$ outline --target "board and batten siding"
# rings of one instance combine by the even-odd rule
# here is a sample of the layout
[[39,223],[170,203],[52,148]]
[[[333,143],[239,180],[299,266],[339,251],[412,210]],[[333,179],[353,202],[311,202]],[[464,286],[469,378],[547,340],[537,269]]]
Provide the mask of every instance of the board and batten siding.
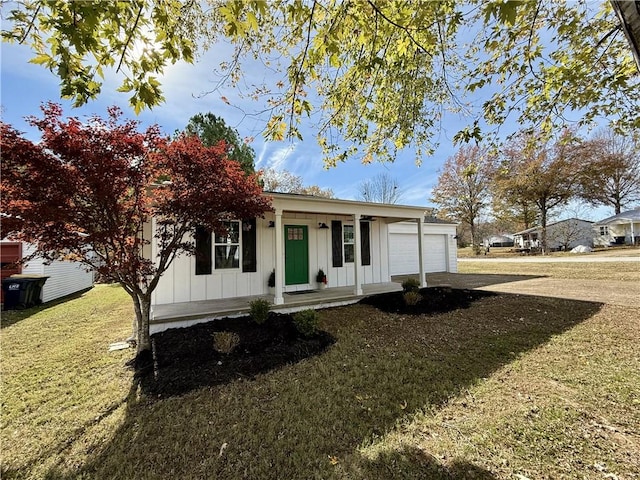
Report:
[[[270,273],[275,269],[275,228],[269,228],[269,222],[275,222],[275,216],[271,213],[267,213],[264,219],[256,218],[256,244],[257,272],[242,272],[242,268],[234,269],[213,269],[211,274],[203,275],[195,275],[195,256],[183,255],[175,259],[162,277],[152,297],[152,305],[156,305],[259,295],[270,293],[267,283]],[[328,287],[337,287],[354,285],[354,263],[346,263],[341,267],[332,267],[331,244],[331,230],[318,228],[321,223],[331,226],[331,220],[339,220],[345,225],[353,225],[353,217],[346,215],[330,215],[310,213],[300,213],[285,211],[282,217],[282,226],[307,226],[308,231],[309,273],[309,284],[285,286],[285,292],[317,288],[316,278],[317,272],[321,267],[327,276]],[[383,221],[370,222],[370,235],[371,265],[362,267],[363,284],[387,282],[389,278],[387,226]]]
[[[427,273],[442,272],[457,273],[457,247],[455,239],[456,231],[456,224],[425,223],[423,231],[424,269]],[[418,237],[416,224],[412,222],[401,222],[389,224],[389,266],[391,275],[400,275],[415,274],[419,273],[418,256]]]
[[[42,289],[41,298],[42,302],[48,302],[92,287],[94,283],[94,276],[93,272],[89,272],[80,264],[76,262],[64,261],[54,261],[48,265],[41,259],[35,259],[30,261],[22,267],[22,274],[33,275],[44,275],[49,277],[46,281]],[[27,256],[35,252],[35,247],[31,244],[27,243],[23,243],[23,256]]]

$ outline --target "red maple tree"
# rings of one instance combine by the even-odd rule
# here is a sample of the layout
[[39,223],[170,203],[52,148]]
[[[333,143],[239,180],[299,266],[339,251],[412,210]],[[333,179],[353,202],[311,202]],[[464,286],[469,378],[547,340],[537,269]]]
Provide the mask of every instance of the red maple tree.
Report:
[[[137,358],[150,349],[149,320],[151,296],[161,277],[177,255],[194,253],[193,233],[197,225],[224,234],[224,220],[253,218],[270,209],[270,200],[263,195],[256,176],[245,174],[238,163],[226,157],[224,143],[206,148],[197,137],[183,135],[171,140],[162,136],[157,125],[140,132],[138,121],[121,121],[121,111],[115,107],[110,108],[106,119],[95,116],[82,123],[78,118],[63,119],[61,106],[49,102],[42,107],[43,118],[29,117],[28,122],[40,130],[43,139],[37,144],[25,138],[11,126],[1,122],[2,176],[0,190],[2,197],[2,236],[34,244],[37,250],[35,254],[48,260],[65,259],[80,262],[105,278],[119,283],[133,300],[136,317]],[[151,258],[151,242],[156,242],[157,257]]]

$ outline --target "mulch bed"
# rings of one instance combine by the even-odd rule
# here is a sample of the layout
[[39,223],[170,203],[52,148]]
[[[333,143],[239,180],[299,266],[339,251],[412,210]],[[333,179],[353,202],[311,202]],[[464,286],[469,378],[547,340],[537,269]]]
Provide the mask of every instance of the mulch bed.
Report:
[[372,306],[384,312],[415,315],[433,314],[446,312],[457,309],[463,308],[467,308],[476,300],[490,296],[494,296],[494,293],[476,290],[458,289],[453,289],[449,287],[430,287],[418,290],[422,298],[416,305],[407,305],[403,296],[403,292],[392,292],[368,297],[362,300],[361,303]]
[[[270,312],[268,320],[259,326],[248,316],[236,318],[226,318],[185,328],[171,329],[152,336],[153,354],[153,365],[139,370],[137,376],[144,392],[151,397],[164,397],[180,395],[201,387],[225,384],[234,380],[253,377],[291,363],[320,354],[336,341],[329,333],[321,331],[308,338],[301,335],[296,329],[291,315]],[[422,314],[435,314],[469,306],[473,301],[494,294],[472,290],[461,290],[444,287],[433,287],[420,290],[422,298],[417,305],[406,305],[402,292],[385,293],[365,298],[361,302],[385,312],[415,315]],[[229,353],[223,353],[214,347],[214,337],[217,332],[226,332],[237,335],[238,345]]]

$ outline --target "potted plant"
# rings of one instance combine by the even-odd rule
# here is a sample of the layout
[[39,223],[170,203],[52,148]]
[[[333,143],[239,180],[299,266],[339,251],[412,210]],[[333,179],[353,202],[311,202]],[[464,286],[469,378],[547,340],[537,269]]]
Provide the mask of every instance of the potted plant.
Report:
[[317,272],[316,280],[318,283],[320,289],[322,289],[326,288],[328,280],[326,275],[323,270],[324,269],[319,269],[318,274]]
[[274,294],[275,286],[275,268],[270,274],[268,278],[268,282],[269,292],[272,294]]

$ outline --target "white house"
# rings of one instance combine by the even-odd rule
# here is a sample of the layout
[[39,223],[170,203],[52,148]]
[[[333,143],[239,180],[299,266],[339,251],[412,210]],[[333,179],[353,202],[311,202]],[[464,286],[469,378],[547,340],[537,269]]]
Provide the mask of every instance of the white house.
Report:
[[[289,194],[271,193],[273,211],[265,214],[265,218],[229,221],[227,236],[213,235],[203,230],[195,233],[196,255],[177,257],[162,277],[152,297],[151,331],[158,331],[169,326],[153,327],[153,324],[178,322],[187,317],[195,323],[213,315],[225,300],[234,299],[233,304],[246,306],[251,299],[261,297],[272,301],[275,309],[282,308],[300,298],[296,293],[320,290],[316,279],[319,269],[325,273],[327,280],[327,296],[332,291],[358,298],[376,286],[399,288],[397,284],[391,284],[391,266],[390,227],[399,222],[407,222],[402,229],[413,229],[417,244],[413,271],[421,276],[424,287],[425,270],[431,265],[452,266],[446,248],[450,248],[455,226],[425,223],[425,207],[389,205]],[[446,247],[435,249],[428,247],[430,232],[439,237]],[[267,279],[275,272],[275,288],[270,292]],[[156,224],[153,220],[144,235],[149,239]],[[156,258],[156,246],[152,244],[150,252],[151,258]]]
[[595,231],[593,243],[599,246],[622,245],[636,245],[640,244],[640,208],[623,212],[617,215],[612,216],[592,224]]
[[[457,263],[456,224],[432,217],[425,217],[424,222],[423,246],[424,250],[423,259],[424,263],[423,268],[425,272],[444,272],[457,273]],[[389,262],[391,275],[418,274],[418,236],[415,225],[409,222],[389,223]]]
[[94,283],[94,272],[89,272],[77,262],[61,261],[54,261],[49,264],[38,258],[31,260],[27,263],[16,268],[12,266],[14,262],[32,254],[35,250],[35,246],[25,242],[13,242],[2,240],[0,246],[2,253],[2,279],[12,274],[33,275],[43,275],[48,277],[41,291],[41,302],[48,302],[92,287]]
[[[575,218],[571,218],[555,222],[547,225],[547,248],[551,250],[571,249],[578,245],[593,246],[593,239],[592,230],[593,222]],[[542,233],[542,226],[537,226],[513,234],[515,248],[525,249],[541,247]]]

